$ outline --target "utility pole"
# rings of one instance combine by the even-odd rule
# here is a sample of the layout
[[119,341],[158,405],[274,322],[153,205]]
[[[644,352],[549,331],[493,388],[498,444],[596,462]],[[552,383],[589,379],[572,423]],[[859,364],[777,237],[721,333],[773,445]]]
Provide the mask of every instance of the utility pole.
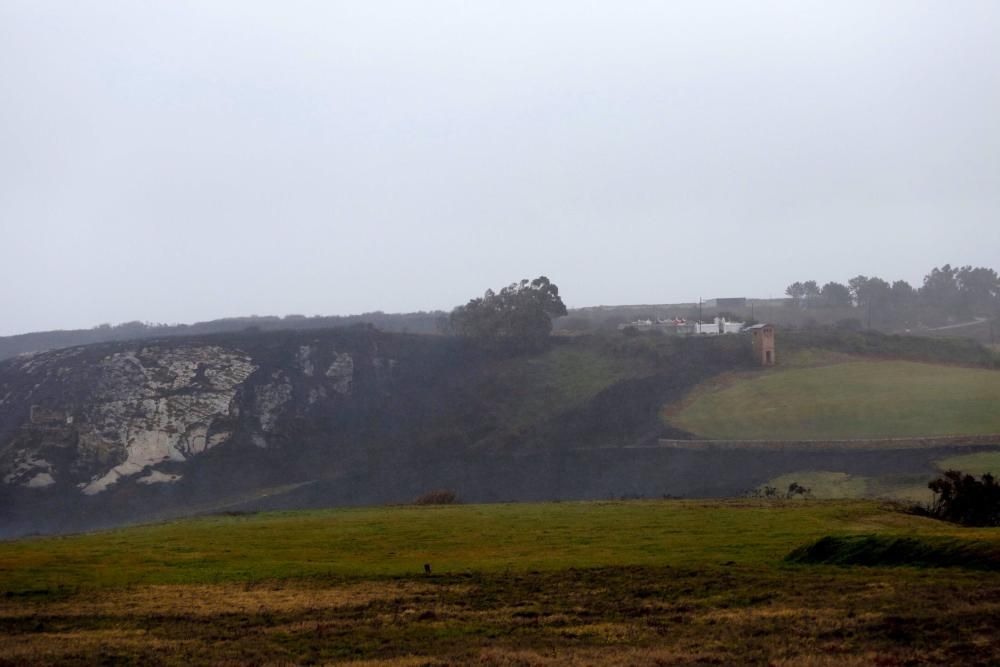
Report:
[[699,297],[699,326],[702,322],[702,299],[703,298]]

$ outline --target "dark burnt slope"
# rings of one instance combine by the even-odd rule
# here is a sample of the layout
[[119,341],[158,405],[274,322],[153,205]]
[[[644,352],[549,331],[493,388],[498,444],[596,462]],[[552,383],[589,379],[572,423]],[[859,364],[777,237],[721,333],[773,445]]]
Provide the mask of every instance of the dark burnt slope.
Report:
[[745,340],[737,336],[709,340],[594,338],[556,339],[549,350],[531,354],[482,348],[455,338],[382,333],[368,327],[317,331],[246,332],[99,344],[0,361],[0,520],[4,534],[73,530],[198,512],[250,507],[287,507],[403,502],[434,488],[452,488],[468,501],[605,497],[608,488],[632,489],[634,480],[608,480],[606,466],[580,467],[574,452],[595,447],[621,448],[679,434],[662,425],[658,410],[706,377],[750,363]]

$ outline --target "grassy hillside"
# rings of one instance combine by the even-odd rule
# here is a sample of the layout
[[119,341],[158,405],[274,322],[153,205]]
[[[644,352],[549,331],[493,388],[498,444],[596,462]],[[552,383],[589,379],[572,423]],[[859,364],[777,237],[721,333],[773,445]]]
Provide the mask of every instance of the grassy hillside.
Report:
[[983,434],[1000,433],[1000,371],[904,361],[881,361],[867,360],[814,367],[781,369],[732,377],[726,382],[712,381],[695,390],[683,404],[668,410],[669,423],[704,437],[724,439],[832,439]]
[[640,357],[626,351],[617,353],[600,340],[577,339],[569,341],[563,341],[538,355],[505,359],[493,365],[485,381],[498,391],[483,387],[476,388],[491,395],[491,409],[499,418],[499,422],[504,430],[518,430],[584,404],[615,383],[628,379],[649,375],[654,369]]
[[[91,534],[0,543],[0,664],[63,663],[347,663],[368,665],[759,664],[985,664],[1000,658],[1000,576],[995,571],[1000,529],[967,529],[899,513],[870,502],[657,501],[385,508],[212,517]],[[882,560],[878,549],[868,549],[866,564],[901,566],[859,568],[788,564],[786,557],[807,547],[810,558],[832,558],[820,548],[832,541],[856,554],[855,544],[903,544],[928,567],[913,567],[903,552]],[[974,544],[977,559],[951,562],[949,554],[966,554]]]

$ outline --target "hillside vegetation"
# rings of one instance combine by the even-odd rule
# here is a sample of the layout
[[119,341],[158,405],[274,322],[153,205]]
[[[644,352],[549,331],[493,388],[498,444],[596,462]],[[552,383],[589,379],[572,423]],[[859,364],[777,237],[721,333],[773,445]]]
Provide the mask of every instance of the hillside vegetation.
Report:
[[[0,392],[7,397],[0,423],[0,536],[36,531],[70,531],[215,509],[278,509],[406,502],[433,489],[448,489],[471,501],[608,498],[636,492],[636,478],[626,470],[609,476],[606,467],[573,454],[581,448],[614,447],[653,442],[668,429],[659,420],[660,405],[679,398],[700,381],[721,372],[750,366],[746,340],[585,338],[555,339],[543,349],[527,351],[454,338],[389,334],[360,328],[309,332],[252,332],[81,347],[0,362]],[[640,488],[643,495],[669,493],[658,477],[647,475]],[[221,443],[206,449],[189,439],[199,432]],[[148,483],[153,476],[174,481]],[[38,421],[34,414],[56,415]]]
[[[206,664],[359,662],[365,665],[481,665],[921,664],[988,664],[1000,657],[1000,580],[995,570],[1000,530],[964,528],[893,511],[870,502],[732,502],[660,501],[381,508],[211,517],[76,536],[0,543],[0,664],[109,663]],[[865,568],[808,565],[812,562],[865,563]]]

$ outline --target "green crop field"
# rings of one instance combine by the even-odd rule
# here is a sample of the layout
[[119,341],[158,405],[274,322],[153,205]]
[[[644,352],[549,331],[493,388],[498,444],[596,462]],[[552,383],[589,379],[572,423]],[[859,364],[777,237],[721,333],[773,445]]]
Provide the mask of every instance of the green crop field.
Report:
[[[732,501],[650,501],[371,508],[209,517],[81,535],[0,543],[0,664],[168,663],[173,664],[345,663],[371,665],[740,664],[987,664],[1000,658],[1000,529],[969,529],[918,517],[872,501]],[[816,560],[866,563],[865,567],[809,564]]]
[[853,361],[813,367],[794,367],[734,376],[722,382],[714,380],[696,389],[682,404],[668,407],[665,414],[671,424],[704,437],[723,439],[780,439],[793,440],[1000,434],[1000,371],[902,361]]

